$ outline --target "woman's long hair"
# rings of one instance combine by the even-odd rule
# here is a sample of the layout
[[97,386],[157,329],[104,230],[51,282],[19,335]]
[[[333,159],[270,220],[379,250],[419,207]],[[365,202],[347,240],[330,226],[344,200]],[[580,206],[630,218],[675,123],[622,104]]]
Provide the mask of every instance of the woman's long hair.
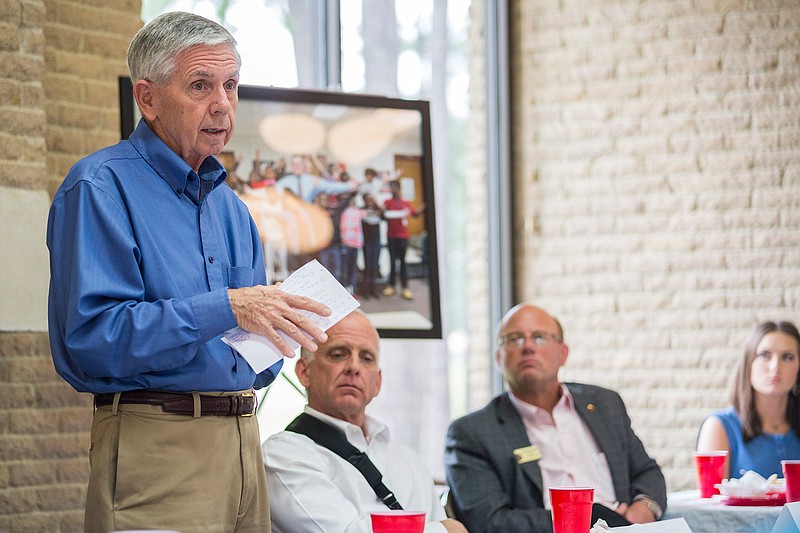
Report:
[[[740,360],[732,380],[730,390],[730,399],[742,423],[744,443],[749,441],[763,432],[762,424],[755,408],[755,392],[751,383],[751,371],[752,363],[757,355],[757,348],[763,337],[771,332],[782,332],[794,338],[800,351],[800,333],[795,325],[786,321],[766,321],[758,325],[752,332],[746,344],[744,355]],[[800,440],[800,371],[789,394],[785,416],[793,432]]]

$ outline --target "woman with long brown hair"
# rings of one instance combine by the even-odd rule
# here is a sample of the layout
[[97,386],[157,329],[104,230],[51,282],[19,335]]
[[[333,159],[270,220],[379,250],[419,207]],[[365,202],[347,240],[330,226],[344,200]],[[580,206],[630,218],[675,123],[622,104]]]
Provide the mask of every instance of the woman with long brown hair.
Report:
[[739,360],[730,388],[731,406],[706,418],[700,428],[696,446],[698,451],[728,450],[726,477],[739,477],[742,471],[752,470],[766,477],[775,474],[781,475],[781,459],[800,459],[800,352],[800,334],[794,323],[783,321],[774,322],[768,321],[760,324],[753,330],[747,342],[743,357]]

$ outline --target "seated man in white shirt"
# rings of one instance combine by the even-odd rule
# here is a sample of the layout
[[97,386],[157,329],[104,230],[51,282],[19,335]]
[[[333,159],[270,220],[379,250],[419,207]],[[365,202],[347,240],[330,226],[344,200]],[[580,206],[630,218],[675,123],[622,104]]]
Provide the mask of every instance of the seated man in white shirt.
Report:
[[[328,339],[313,353],[303,349],[295,371],[307,394],[306,414],[331,426],[343,434],[351,445],[367,455],[382,476],[382,482],[393,494],[404,510],[426,511],[425,533],[467,533],[459,521],[447,519],[437,497],[431,475],[419,456],[407,446],[390,440],[388,427],[365,413],[366,407],[379,392],[382,378],[379,362],[379,335],[364,313],[357,309],[327,331]],[[345,459],[300,433],[287,430],[272,436],[262,446],[268,481],[272,528],[275,533],[335,532],[340,533],[371,532],[370,512],[389,510],[359,470]]]
[[624,403],[616,392],[598,386],[580,383],[561,383],[558,370],[567,362],[569,351],[560,322],[541,308],[522,303],[505,314],[498,327],[495,359],[510,390],[496,397],[485,407],[452,422],[448,431],[445,455],[445,466],[455,514],[473,533],[524,533],[553,531],[548,488],[558,486],[594,486],[593,520],[603,518],[611,525],[651,522],[660,518],[666,506],[666,486],[664,477],[656,461],[650,457],[634,432]]

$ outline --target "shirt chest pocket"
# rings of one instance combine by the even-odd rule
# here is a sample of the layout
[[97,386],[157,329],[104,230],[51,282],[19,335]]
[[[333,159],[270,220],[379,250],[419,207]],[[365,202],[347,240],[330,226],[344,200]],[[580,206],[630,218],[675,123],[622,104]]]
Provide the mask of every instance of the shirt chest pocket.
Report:
[[247,267],[229,267],[227,270],[227,276],[226,285],[230,288],[239,288],[252,286],[254,278],[254,269]]

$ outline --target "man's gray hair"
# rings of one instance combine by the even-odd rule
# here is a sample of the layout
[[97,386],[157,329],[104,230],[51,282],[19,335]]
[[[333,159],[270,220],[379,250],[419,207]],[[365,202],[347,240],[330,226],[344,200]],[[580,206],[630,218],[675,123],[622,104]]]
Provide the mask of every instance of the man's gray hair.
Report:
[[132,83],[144,79],[160,85],[167,84],[174,72],[177,56],[191,47],[199,45],[212,46],[227,44],[236,58],[237,66],[241,67],[241,58],[236,48],[236,41],[229,31],[219,24],[201,16],[185,12],[168,12],[157,17],[138,31],[131,41],[127,53],[127,61]]
[[304,347],[301,347],[300,353],[300,357],[310,363],[314,360],[315,352],[313,352]]

